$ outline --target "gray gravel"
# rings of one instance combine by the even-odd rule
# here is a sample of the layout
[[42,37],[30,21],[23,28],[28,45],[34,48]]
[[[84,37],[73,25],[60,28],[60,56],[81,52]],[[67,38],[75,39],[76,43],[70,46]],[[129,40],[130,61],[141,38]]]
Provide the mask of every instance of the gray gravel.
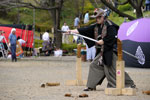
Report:
[[[87,100],[150,100],[150,95],[146,95],[141,92],[144,90],[150,90],[150,69],[130,68],[126,68],[126,70],[136,83],[138,89],[136,93],[136,96],[111,96],[105,95],[104,90],[106,88],[107,80],[105,79],[102,85],[97,87],[97,91],[87,92],[81,91],[86,87],[84,86],[65,86],[65,81],[70,80],[75,80],[76,78],[75,69],[76,71],[76,57],[74,56],[65,56],[63,57],[43,57],[33,58],[35,57],[25,58],[18,61],[19,62],[14,62],[14,63],[9,60],[5,61],[6,60],[0,60],[0,100],[82,100],[80,99]],[[82,75],[84,80],[87,79],[88,72],[89,68],[89,62],[82,62]],[[42,83],[46,83],[47,82],[60,82],[60,86],[50,87],[41,88],[40,86]],[[89,95],[89,97],[85,98],[78,98],[78,95],[84,93],[85,93]],[[72,97],[64,97],[65,93],[70,93],[74,96]]]

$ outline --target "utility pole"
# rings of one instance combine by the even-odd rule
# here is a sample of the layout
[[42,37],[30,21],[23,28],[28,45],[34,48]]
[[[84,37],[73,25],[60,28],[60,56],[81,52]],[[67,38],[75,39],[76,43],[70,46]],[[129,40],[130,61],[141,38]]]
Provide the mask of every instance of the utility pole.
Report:
[[33,9],[33,54],[32,54],[34,57],[34,53],[35,43],[34,44],[35,40],[34,42],[35,36],[35,9]]

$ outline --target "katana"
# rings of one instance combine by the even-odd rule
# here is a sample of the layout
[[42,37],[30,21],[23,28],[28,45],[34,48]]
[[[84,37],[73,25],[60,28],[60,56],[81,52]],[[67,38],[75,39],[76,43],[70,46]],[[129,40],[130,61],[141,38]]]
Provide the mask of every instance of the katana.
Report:
[[[83,38],[85,38],[89,40],[93,41],[97,43],[99,41],[94,39],[93,39],[89,37],[79,34],[73,33],[72,32],[69,34],[79,36]],[[143,60],[139,58],[128,52],[124,50],[122,50],[122,52],[138,60],[143,62]],[[63,33],[67,33],[67,31],[57,30],[59,32]]]
[[[79,36],[83,38],[85,38],[92,41],[97,42],[99,41],[85,36],[83,35],[78,34],[71,32],[70,34],[72,35]],[[64,31],[58,30],[58,32],[67,33],[67,31]]]
[[97,42],[99,41],[94,39],[93,39],[79,34],[73,33],[71,32],[70,34],[82,37],[83,38],[85,38],[92,41]]

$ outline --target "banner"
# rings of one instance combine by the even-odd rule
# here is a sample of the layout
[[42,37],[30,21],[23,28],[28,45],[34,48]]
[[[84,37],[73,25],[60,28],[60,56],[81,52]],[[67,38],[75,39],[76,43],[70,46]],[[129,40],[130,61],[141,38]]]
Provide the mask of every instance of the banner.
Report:
[[[32,30],[32,26],[30,25],[0,25],[0,30],[3,30],[5,32],[4,35],[8,43],[8,38],[10,34],[12,28],[16,28],[16,34],[17,38],[19,36],[21,36],[19,37],[27,42],[25,43],[21,46],[26,47],[33,48],[33,37],[34,35]],[[5,43],[4,39],[3,42],[4,43]]]

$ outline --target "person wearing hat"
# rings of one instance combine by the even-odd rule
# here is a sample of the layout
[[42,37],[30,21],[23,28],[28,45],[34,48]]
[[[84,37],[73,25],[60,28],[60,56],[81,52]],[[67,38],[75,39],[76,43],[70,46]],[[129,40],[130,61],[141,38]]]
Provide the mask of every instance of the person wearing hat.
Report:
[[9,36],[9,41],[8,41],[11,47],[12,61],[12,62],[16,61],[15,62],[17,61],[16,54],[16,50],[17,38],[15,32],[16,34],[16,29],[14,28],[13,27]]
[[[119,26],[118,26],[111,21],[107,19],[107,12],[104,10],[100,8],[98,8],[94,10],[94,15],[91,16],[91,17],[96,19],[96,23],[87,27],[75,29],[74,30],[70,30],[65,34],[69,34],[71,32],[78,34],[79,34],[95,39],[99,41],[96,43],[90,40],[84,39],[87,44],[89,48],[95,45],[96,49],[96,55],[95,59],[91,62],[89,70],[87,85],[87,88],[84,89],[84,91],[91,91],[96,90],[96,86],[101,84],[106,76],[108,82],[107,87],[115,88],[116,86],[116,62],[117,56],[113,51],[114,44],[116,44],[117,38],[116,40],[117,31],[119,28]],[[136,87],[133,81],[126,72],[125,74],[125,86],[128,87],[134,88]]]

